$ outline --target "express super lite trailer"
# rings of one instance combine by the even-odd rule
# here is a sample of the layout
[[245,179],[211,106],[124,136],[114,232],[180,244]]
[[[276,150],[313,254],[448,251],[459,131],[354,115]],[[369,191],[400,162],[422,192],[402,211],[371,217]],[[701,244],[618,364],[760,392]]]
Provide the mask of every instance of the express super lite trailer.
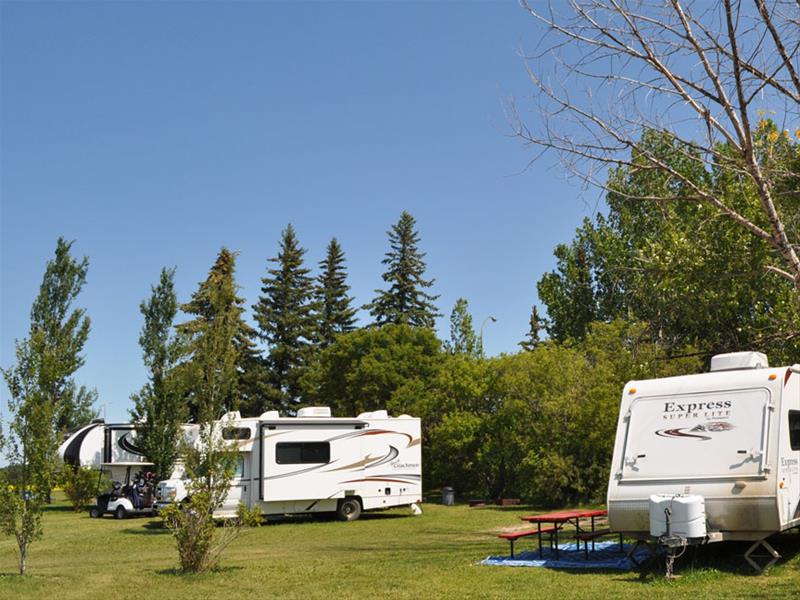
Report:
[[757,569],[761,569],[750,556],[761,545],[775,561],[780,555],[765,541],[768,536],[800,525],[800,365],[769,368],[766,355],[752,351],[713,356],[710,373],[628,382],[623,391],[608,489],[608,518],[611,529],[643,541],[655,541],[670,549],[727,540],[754,541],[744,557]]
[[[281,515],[297,513],[335,512],[341,520],[356,520],[364,510],[415,505],[421,501],[421,431],[419,419],[404,415],[392,418],[384,410],[361,414],[354,418],[333,418],[328,407],[308,407],[299,410],[296,417],[280,417],[277,411],[270,411],[256,418],[243,418],[236,412],[227,414],[218,424],[221,437],[237,447],[239,454],[238,466],[230,490],[222,507],[215,512],[216,517],[234,517],[240,501],[250,508],[257,508],[265,515]],[[189,482],[178,476],[157,484],[156,495],[159,508],[187,497]]]

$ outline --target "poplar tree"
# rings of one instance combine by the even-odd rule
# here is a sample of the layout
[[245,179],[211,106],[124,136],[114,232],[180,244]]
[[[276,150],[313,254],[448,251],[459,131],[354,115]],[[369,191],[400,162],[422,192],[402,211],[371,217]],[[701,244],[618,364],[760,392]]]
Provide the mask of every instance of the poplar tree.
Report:
[[426,265],[424,260],[425,254],[418,249],[420,238],[415,229],[415,218],[404,210],[399,220],[388,232],[390,248],[382,262],[388,268],[381,277],[390,287],[385,290],[375,289],[377,295],[373,301],[365,306],[374,318],[374,324],[379,326],[388,323],[433,328],[437,317],[441,316],[433,303],[439,296],[430,294],[424,291],[433,285],[434,279],[426,280],[424,276]]
[[54,258],[47,262],[39,293],[32,306],[29,343],[34,346],[30,349],[41,358],[37,371],[37,382],[42,400],[52,404],[55,411],[55,427],[60,433],[88,422],[97,415],[91,408],[97,397],[97,392],[77,385],[73,374],[84,365],[85,359],[82,353],[90,331],[90,321],[85,309],[72,307],[85,283],[88,270],[88,258],[76,259],[70,255],[72,243],[58,237]]
[[277,266],[268,270],[267,276],[262,279],[261,296],[253,307],[261,338],[269,344],[269,353],[267,358],[270,380],[277,393],[277,398],[284,409],[291,411],[296,404],[300,395],[300,380],[308,364],[315,336],[314,301],[314,283],[309,274],[310,270],[303,265],[303,257],[306,251],[300,246],[293,227],[290,223],[283,232],[278,255],[268,260]]
[[153,464],[158,481],[169,477],[178,454],[177,446],[180,438],[181,426],[188,416],[184,392],[184,384],[176,367],[184,352],[184,348],[174,331],[174,321],[178,308],[178,303],[174,288],[174,269],[163,268],[158,284],[151,287],[151,297],[140,304],[140,310],[145,320],[139,339],[145,365],[148,371],[148,381],[138,393],[131,395],[134,406],[130,414],[136,424],[137,434],[137,445],[143,449],[146,456]]
[[517,344],[526,351],[534,351],[541,343],[540,332],[546,328],[544,321],[539,314],[538,309],[534,304],[529,321],[529,329],[525,339]]
[[244,367],[256,361],[258,353],[253,339],[257,332],[244,321],[244,298],[237,295],[238,287],[235,282],[235,261],[237,254],[223,247],[220,252],[205,281],[201,282],[189,302],[182,305],[180,310],[196,318],[177,326],[178,333],[185,336],[189,358],[182,370],[183,375],[189,383],[190,412],[196,421],[203,420],[209,421],[219,417],[222,412],[237,409],[241,395]]
[[90,322],[83,308],[71,308],[85,283],[89,259],[76,260],[70,254],[72,243],[58,238],[54,258],[47,262],[40,290],[31,308],[29,337],[16,341],[15,365],[1,370],[9,390],[8,415],[4,428],[0,430],[0,448],[10,468],[0,470],[0,532],[14,538],[17,544],[20,574],[26,574],[29,545],[42,536],[41,516],[55,482],[57,468],[56,451],[65,429],[90,421],[94,414],[90,408],[97,393],[76,385],[73,375],[84,363],[82,352],[90,330]]
[[462,354],[475,357],[481,356],[481,344],[474,330],[472,317],[468,309],[468,301],[464,298],[459,298],[456,302],[450,316],[450,341],[445,343],[446,348],[453,354]]
[[17,546],[19,574],[26,575],[29,545],[42,537],[41,518],[56,477],[57,463],[55,458],[59,437],[56,432],[57,407],[43,395],[40,385],[40,373],[45,359],[39,351],[43,344],[43,331],[34,331],[29,339],[16,342],[16,365],[2,371],[10,393],[8,404],[8,416],[4,429],[0,429],[0,446],[9,468],[0,470],[0,533],[14,538]]
[[349,332],[355,329],[355,316],[356,310],[351,305],[352,299],[348,294],[350,287],[346,283],[347,274],[344,266],[345,260],[343,250],[335,237],[327,245],[326,258],[319,263],[321,272],[317,279],[316,301],[317,315],[317,340],[320,347],[325,348],[333,342],[338,334]]

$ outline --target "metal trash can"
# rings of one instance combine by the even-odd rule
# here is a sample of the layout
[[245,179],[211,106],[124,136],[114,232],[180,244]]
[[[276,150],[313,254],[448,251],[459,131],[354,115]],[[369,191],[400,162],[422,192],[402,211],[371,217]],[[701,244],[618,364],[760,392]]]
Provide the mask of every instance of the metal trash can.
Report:
[[454,505],[455,495],[454,488],[448,486],[442,487],[442,504],[446,506],[450,506]]

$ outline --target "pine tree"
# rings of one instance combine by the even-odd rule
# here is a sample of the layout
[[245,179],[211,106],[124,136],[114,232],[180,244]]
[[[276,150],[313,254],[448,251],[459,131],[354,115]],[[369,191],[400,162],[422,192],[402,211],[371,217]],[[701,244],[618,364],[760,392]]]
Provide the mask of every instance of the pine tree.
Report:
[[253,339],[257,332],[244,321],[244,299],[236,294],[238,287],[235,282],[235,264],[236,254],[226,248],[222,248],[206,280],[201,283],[189,302],[180,306],[183,312],[196,316],[193,320],[180,324],[176,328],[185,338],[190,358],[181,368],[182,375],[188,383],[191,416],[197,421],[209,421],[219,418],[222,412],[237,409],[243,392],[244,368],[257,359],[258,353]]
[[450,316],[450,341],[444,344],[450,352],[454,354],[464,354],[470,356],[477,357],[481,356],[481,345],[473,327],[473,321],[468,309],[468,301],[464,298],[459,298],[456,302]]
[[441,316],[433,303],[439,296],[427,294],[424,290],[431,287],[435,281],[423,279],[426,266],[424,260],[425,254],[418,249],[420,238],[415,229],[415,218],[404,210],[399,220],[388,233],[390,248],[382,262],[388,269],[382,276],[383,280],[391,285],[385,290],[376,289],[377,297],[365,307],[375,319],[375,326],[389,323],[434,328],[436,317]]
[[[90,320],[83,308],[70,308],[85,284],[88,268],[88,257],[76,260],[69,254],[73,243],[58,238],[54,258],[47,263],[39,293],[32,305],[29,343],[37,345],[31,350],[41,357],[43,362],[38,370],[38,381],[42,398],[51,403],[55,409],[56,427],[59,432],[87,423],[97,415],[91,408],[97,397],[97,392],[76,384],[73,375],[84,363],[82,352],[90,331]],[[42,334],[34,336],[35,331]]]
[[254,315],[259,327],[259,336],[270,345],[267,361],[272,385],[278,392],[281,405],[285,410],[292,411],[300,397],[300,380],[308,364],[316,334],[314,320],[314,287],[309,269],[303,266],[304,249],[299,244],[293,227],[290,223],[283,232],[278,255],[268,261],[278,265],[273,269],[268,269],[268,275],[262,279],[262,295],[253,307]]
[[321,349],[329,346],[338,334],[349,332],[355,328],[355,309],[351,307],[352,299],[348,294],[350,288],[346,283],[345,257],[342,249],[336,238],[333,238],[328,245],[325,259],[319,263],[321,272],[317,279],[316,301],[317,315],[317,340]]
[[151,297],[140,304],[140,310],[145,319],[139,340],[148,374],[148,380],[141,390],[131,397],[135,407],[131,410],[131,416],[137,425],[137,443],[150,461],[154,463],[154,470],[159,480],[168,478],[178,455],[178,445],[182,422],[188,417],[183,382],[176,367],[183,354],[184,349],[173,329],[174,321],[178,308],[178,303],[174,288],[174,269],[163,268],[161,272],[159,283],[151,288]]
[[525,351],[533,351],[541,344],[540,331],[544,330],[546,326],[544,320],[539,316],[538,309],[534,304],[529,321],[529,330],[524,340],[518,343]]

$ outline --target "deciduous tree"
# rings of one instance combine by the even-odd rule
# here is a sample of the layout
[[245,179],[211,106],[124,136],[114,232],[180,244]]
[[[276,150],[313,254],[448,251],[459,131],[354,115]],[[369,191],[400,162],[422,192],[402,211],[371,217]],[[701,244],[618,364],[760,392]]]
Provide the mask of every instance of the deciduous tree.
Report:
[[[753,1],[722,0],[711,4],[680,2],[619,2],[615,0],[571,0],[567,3],[523,3],[528,11],[543,28],[540,47],[526,59],[541,114],[529,125],[512,109],[517,135],[527,144],[557,151],[566,168],[587,182],[639,201],[659,204],[672,201],[703,205],[713,217],[722,217],[768,246],[773,260],[763,267],[800,289],[800,259],[796,250],[799,239],[787,224],[787,210],[797,202],[797,171],[786,170],[787,162],[771,160],[771,146],[788,138],[800,119],[800,72],[797,50],[800,39],[800,4],[794,1]],[[632,172],[661,174],[665,184],[659,190],[620,190],[613,179],[605,179],[609,167],[623,167]],[[693,168],[678,169],[646,143],[645,129],[673,138],[675,147]],[[693,173],[712,174],[721,170],[728,174],[736,187],[718,188]],[[768,132],[765,143],[759,110],[772,110],[781,128]]]
[[84,308],[72,308],[85,283],[88,270],[88,257],[76,260],[70,253],[73,242],[58,238],[54,258],[47,262],[40,289],[31,309],[29,344],[35,345],[30,351],[40,357],[37,374],[41,400],[52,404],[55,411],[56,427],[59,432],[87,423],[97,415],[91,407],[97,398],[97,392],[76,384],[74,375],[84,364],[83,350],[90,332],[90,320]]
[[131,411],[131,416],[136,425],[138,446],[144,450],[145,455],[154,465],[154,470],[159,480],[169,478],[178,455],[178,444],[181,432],[181,425],[188,417],[188,408],[186,404],[186,382],[176,368],[185,353],[185,348],[175,333],[173,327],[178,308],[178,302],[174,289],[174,269],[165,269],[161,271],[159,283],[151,288],[151,297],[139,304],[144,321],[139,340],[148,374],[148,381],[139,392],[131,396],[135,406]]

